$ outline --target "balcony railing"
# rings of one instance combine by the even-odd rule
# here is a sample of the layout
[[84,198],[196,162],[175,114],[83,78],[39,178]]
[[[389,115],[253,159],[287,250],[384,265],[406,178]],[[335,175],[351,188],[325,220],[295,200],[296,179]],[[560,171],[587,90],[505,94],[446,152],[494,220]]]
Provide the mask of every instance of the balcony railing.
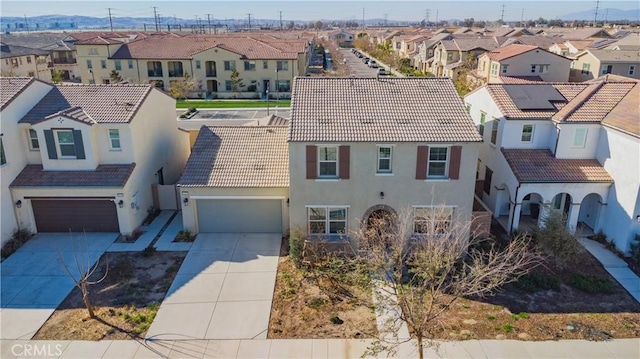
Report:
[[206,77],[215,77],[217,76],[217,72],[215,71],[208,71],[207,69],[206,73]]
[[184,72],[181,70],[179,71],[169,71],[169,77],[182,77],[184,76]]
[[54,58],[53,61],[54,64],[76,64],[77,62],[78,61],[74,58]]
[[158,71],[148,70],[148,77],[163,77],[163,73],[162,71]]

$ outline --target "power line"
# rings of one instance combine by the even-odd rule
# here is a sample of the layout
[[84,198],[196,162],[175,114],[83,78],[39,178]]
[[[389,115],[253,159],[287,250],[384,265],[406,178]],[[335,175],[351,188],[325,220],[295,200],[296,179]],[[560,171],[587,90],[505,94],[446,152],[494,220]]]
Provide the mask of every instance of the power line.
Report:
[[207,15],[208,25],[209,34],[211,34],[211,20],[210,18],[211,14],[205,14]]
[[429,22],[431,10],[430,9],[426,9],[425,12],[425,23],[428,24]]
[[110,25],[110,31],[113,32],[113,24],[112,19],[111,8],[108,8],[109,19]]
[[158,32],[159,31],[158,26],[157,11],[157,7],[153,7],[154,13],[154,20],[155,28],[156,30],[154,31]]
[[521,22],[523,22],[524,17],[524,13],[525,9],[523,8],[521,12]]
[[504,16],[505,4],[502,4],[501,17],[501,22],[504,23]]
[[279,11],[280,28],[281,32],[283,29],[282,15],[282,11]]
[[25,27],[28,34],[29,32],[29,27],[26,14],[24,15],[25,23]]
[[596,1],[595,13],[594,18],[593,27],[596,27],[597,25],[597,17],[599,5],[599,0]]
[[248,17],[248,28],[250,32],[251,30],[251,15],[252,15],[251,13],[247,13]]
[[366,30],[365,29],[365,9],[363,6],[362,13],[362,31]]
[[436,9],[436,18],[435,23],[436,21],[436,26],[438,26],[439,18],[439,9]]

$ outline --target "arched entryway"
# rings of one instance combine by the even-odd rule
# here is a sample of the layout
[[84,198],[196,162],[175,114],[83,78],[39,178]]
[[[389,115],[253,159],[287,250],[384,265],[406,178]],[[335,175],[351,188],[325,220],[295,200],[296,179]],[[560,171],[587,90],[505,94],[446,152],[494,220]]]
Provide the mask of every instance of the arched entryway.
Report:
[[523,231],[532,231],[538,227],[538,223],[540,216],[540,211],[543,200],[542,196],[538,193],[533,192],[528,194],[523,197],[521,207],[519,225],[518,230]]
[[572,197],[567,193],[558,193],[553,199],[551,205],[551,209],[562,212],[566,219],[568,218],[571,208],[572,201]]
[[581,226],[583,230],[589,230],[595,233],[600,230],[598,223],[602,201],[602,197],[598,194],[592,193],[584,197],[581,203],[578,218],[578,223],[580,228]]
[[363,217],[363,224],[367,228],[373,225],[379,225],[381,221],[383,223],[387,223],[391,225],[397,220],[397,214],[395,210],[390,206],[380,204],[382,205],[377,205],[370,208],[366,211]]

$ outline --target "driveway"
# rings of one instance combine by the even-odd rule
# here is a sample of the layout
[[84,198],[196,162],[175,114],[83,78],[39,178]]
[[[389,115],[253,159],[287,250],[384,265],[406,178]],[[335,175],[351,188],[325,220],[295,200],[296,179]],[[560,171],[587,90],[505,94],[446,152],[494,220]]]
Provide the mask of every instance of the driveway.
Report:
[[34,235],[24,246],[0,264],[1,279],[0,288],[0,339],[30,339],[44,323],[74,287],[74,283],[68,275],[60,261],[58,254],[58,249],[73,274],[77,275],[78,271],[75,265],[74,253],[78,253],[80,258],[86,259],[88,254],[91,266],[119,236],[115,233],[74,233],[72,242],[69,233],[47,233]]
[[370,78],[371,77],[376,77],[377,72],[377,68],[371,68],[364,64],[361,58],[359,58],[348,49],[341,48],[340,50],[342,53],[343,57],[347,60],[347,64],[350,69],[353,76],[358,77]]
[[277,268],[281,238],[280,234],[199,233],[178,272],[147,334],[148,339],[266,339]]

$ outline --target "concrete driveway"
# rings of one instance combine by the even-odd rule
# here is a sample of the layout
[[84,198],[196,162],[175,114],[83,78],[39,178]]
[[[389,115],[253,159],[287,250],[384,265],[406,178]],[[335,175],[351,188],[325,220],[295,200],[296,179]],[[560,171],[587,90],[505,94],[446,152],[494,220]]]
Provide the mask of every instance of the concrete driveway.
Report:
[[83,249],[77,251],[79,258],[89,258],[88,264],[93,265],[117,237],[118,233],[74,233],[72,242],[69,233],[48,233],[46,234],[37,234],[16,252],[0,264],[1,281],[0,286],[0,339],[30,339],[44,323],[58,306],[67,296],[74,287],[74,283],[64,269],[58,256],[59,251],[72,272],[77,276],[78,271],[75,265],[74,254],[74,243],[77,250],[81,244]]
[[148,339],[266,339],[277,268],[281,238],[281,234],[243,234],[233,233],[215,234],[199,233],[176,276],[147,334]]

